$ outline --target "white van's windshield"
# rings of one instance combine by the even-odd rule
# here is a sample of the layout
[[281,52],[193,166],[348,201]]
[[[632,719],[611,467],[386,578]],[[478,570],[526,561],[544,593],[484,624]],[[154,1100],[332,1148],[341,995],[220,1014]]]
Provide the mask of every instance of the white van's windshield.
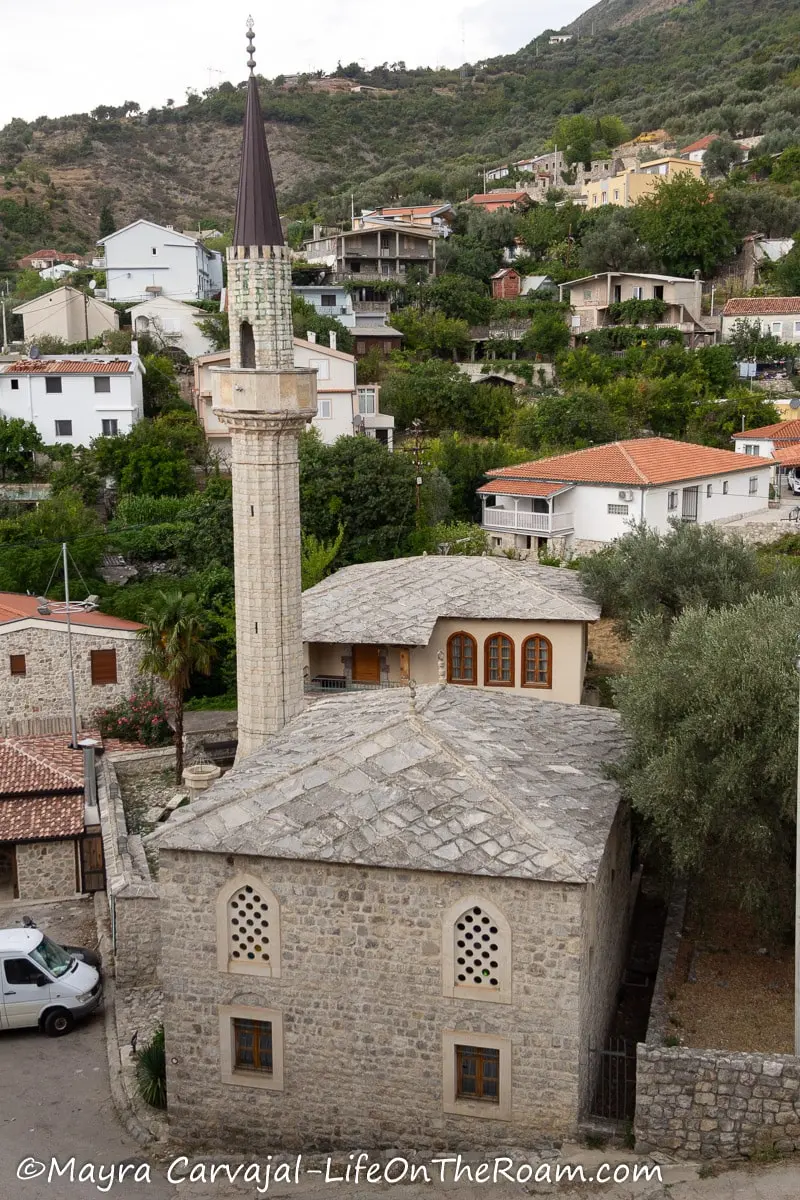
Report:
[[30,957],[54,976],[61,977],[68,971],[72,963],[72,959],[62,947],[51,941],[45,934],[40,944],[30,952]]

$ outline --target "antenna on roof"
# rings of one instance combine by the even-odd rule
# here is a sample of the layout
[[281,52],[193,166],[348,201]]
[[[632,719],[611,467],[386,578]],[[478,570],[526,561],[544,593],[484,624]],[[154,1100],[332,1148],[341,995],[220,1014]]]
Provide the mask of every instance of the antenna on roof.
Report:
[[789,401],[789,407],[795,410],[800,408],[800,398],[794,398]]
[[29,351],[29,358],[34,360],[38,360],[41,356],[41,352],[38,346],[32,345]]

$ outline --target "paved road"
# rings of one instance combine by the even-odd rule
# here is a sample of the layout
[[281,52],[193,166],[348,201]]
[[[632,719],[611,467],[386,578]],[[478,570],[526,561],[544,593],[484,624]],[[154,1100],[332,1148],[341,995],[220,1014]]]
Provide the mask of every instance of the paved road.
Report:
[[[223,1182],[187,1182],[174,1186],[166,1181],[164,1169],[129,1137],[117,1119],[110,1095],[103,1016],[99,1013],[64,1038],[49,1039],[35,1031],[0,1032],[0,1200],[87,1200],[106,1195],[118,1200],[255,1200],[255,1186],[231,1186]],[[516,1200],[530,1194],[614,1200],[796,1200],[800,1194],[800,1166],[780,1165],[755,1171],[744,1169],[701,1181],[693,1167],[665,1166],[663,1182],[580,1187],[497,1184],[364,1185],[326,1184],[318,1177],[302,1176],[299,1185],[273,1184],[267,1194],[275,1200],[385,1200],[434,1200],[442,1194],[451,1200]],[[86,905],[66,905],[55,911],[44,907],[30,911],[39,924],[61,940],[86,943],[91,926]],[[63,1166],[75,1157],[75,1177],[18,1179],[18,1166],[25,1158],[49,1165],[54,1158]],[[569,1160],[582,1163],[588,1176],[611,1155],[575,1148]],[[0,907],[0,928],[20,923],[20,910]],[[94,1164],[95,1178],[81,1181],[76,1177],[84,1164]],[[149,1165],[148,1178],[136,1183],[131,1169],[145,1165]],[[100,1177],[99,1170],[114,1171],[114,1185]],[[120,1168],[128,1165],[129,1175],[120,1182]],[[348,1156],[340,1153],[336,1160],[346,1165]]]

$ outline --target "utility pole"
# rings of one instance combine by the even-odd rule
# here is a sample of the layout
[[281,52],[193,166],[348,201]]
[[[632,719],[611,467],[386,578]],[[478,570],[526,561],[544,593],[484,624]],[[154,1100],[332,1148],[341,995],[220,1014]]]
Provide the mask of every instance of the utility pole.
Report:
[[85,335],[85,348],[88,353],[89,350],[88,320],[88,296],[84,290],[84,313]]
[[[800,689],[798,695],[798,757],[796,803],[796,861],[795,884],[795,933],[794,962],[794,1043],[795,1055],[800,1054]],[[800,676],[800,653],[795,660],[796,669]]]
[[5,298],[0,301],[0,308],[2,308],[2,350],[4,354],[8,351],[7,321],[6,314],[6,303]]
[[421,489],[423,481],[422,473],[422,462],[423,446],[422,442],[423,426],[421,420],[416,419],[412,421],[411,426],[414,436],[414,443],[412,448],[416,479],[415,478],[416,498],[416,508],[418,515],[421,510]]
[[76,699],[71,630],[69,586],[67,542],[63,542],[62,548],[65,594],[65,603],[68,650],[68,671],[70,696],[71,740],[71,745],[74,750],[78,745],[77,724]]

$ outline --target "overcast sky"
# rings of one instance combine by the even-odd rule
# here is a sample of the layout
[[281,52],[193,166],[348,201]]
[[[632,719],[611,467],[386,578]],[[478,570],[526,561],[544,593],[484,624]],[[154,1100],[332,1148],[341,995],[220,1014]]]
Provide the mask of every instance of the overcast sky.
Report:
[[16,116],[30,121],[40,115],[57,116],[135,99],[144,109],[163,105],[168,97],[181,104],[189,87],[200,91],[225,79],[235,82],[245,78],[245,20],[251,11],[255,21],[257,70],[267,76],[313,70],[333,71],[337,62],[359,61],[366,66],[402,60],[410,66],[452,66],[520,48],[546,28],[559,28],[573,20],[592,0],[466,0],[404,0],[403,5],[387,4],[384,18],[380,5],[359,0],[303,0],[295,4],[244,0],[242,5],[219,4],[219,0],[131,0],[126,4],[84,0],[0,0],[0,127]]

